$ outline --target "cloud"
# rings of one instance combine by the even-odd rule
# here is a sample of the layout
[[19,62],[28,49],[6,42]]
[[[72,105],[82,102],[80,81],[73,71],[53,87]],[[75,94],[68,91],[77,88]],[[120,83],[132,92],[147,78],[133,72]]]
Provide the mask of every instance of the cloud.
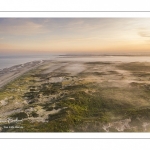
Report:
[[144,37],[150,37],[150,31],[146,29],[141,29],[138,33],[139,36]]
[[4,22],[0,22],[0,33],[6,35],[6,34],[9,35],[29,35],[43,33],[47,32],[49,31],[45,28],[44,27],[43,25],[28,19],[8,19],[6,20],[2,21]]

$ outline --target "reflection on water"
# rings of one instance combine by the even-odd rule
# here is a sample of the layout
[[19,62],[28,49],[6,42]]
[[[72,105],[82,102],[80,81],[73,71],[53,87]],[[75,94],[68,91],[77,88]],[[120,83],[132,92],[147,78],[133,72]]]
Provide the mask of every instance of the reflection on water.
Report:
[[23,56],[24,55],[18,56],[12,56],[8,55],[10,56],[0,56],[0,69],[6,68],[16,65],[25,63],[33,61],[40,60],[53,59],[51,60],[55,59],[56,56],[54,55],[32,55],[28,56],[30,55],[26,56],[27,55]]

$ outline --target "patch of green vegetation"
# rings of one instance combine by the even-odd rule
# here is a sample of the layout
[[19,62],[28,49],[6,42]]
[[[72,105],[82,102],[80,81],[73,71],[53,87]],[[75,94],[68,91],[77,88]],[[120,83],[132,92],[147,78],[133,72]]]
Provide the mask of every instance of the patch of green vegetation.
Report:
[[47,74],[38,73],[40,74],[34,74],[30,75],[33,77],[37,77],[41,79],[45,79],[49,76],[48,72]]
[[31,114],[32,117],[38,117],[39,116],[34,110]]
[[53,107],[49,107],[45,110],[48,111],[52,111],[54,108]]
[[145,120],[150,120],[150,108],[142,108],[144,109],[141,108],[139,109],[130,109],[126,112],[126,116],[129,117],[133,120],[138,119],[136,118],[141,118]]
[[37,104],[43,107],[42,108],[44,109],[49,109],[47,108],[52,107],[52,103],[51,102],[47,103],[49,102],[45,103]]
[[15,119],[18,118],[18,120],[25,119],[23,118],[28,118],[27,114],[24,112],[19,112],[21,113],[16,113],[10,116],[10,117]]
[[16,129],[13,131],[20,132],[69,132],[68,128],[69,129],[68,123],[64,120],[56,120],[58,121],[53,120],[53,121],[42,123],[44,122],[37,122],[23,121],[22,125],[23,127],[23,129]]
[[70,85],[65,87],[64,90],[73,91],[71,90],[76,91],[77,89],[77,92],[80,88],[80,90],[86,88],[86,85],[82,84],[83,85]]
[[[74,129],[77,131],[79,130],[78,126],[82,125],[83,123],[97,121],[104,123],[106,123],[111,120],[107,112],[103,106],[102,99],[88,94],[83,91],[80,91],[80,89],[77,90],[66,98],[62,98],[61,100],[57,102],[55,107],[63,108],[67,108],[68,109],[63,109],[58,112],[59,113],[54,114],[50,114],[48,117],[47,123],[38,123],[36,122],[33,126],[33,123],[25,122],[23,122],[24,130],[24,132],[28,131],[29,132],[35,132],[33,131],[42,132],[52,132],[50,131],[57,132],[66,132],[71,130],[69,129]],[[70,96],[74,98],[76,100],[73,100],[69,99]],[[18,117],[18,113],[17,115],[14,115],[14,117]],[[22,129],[20,130],[18,129],[17,131],[22,131]]]
[[145,91],[147,92],[144,94],[144,98],[147,94],[148,95],[150,96],[150,92],[149,94],[150,88],[150,84],[142,83],[133,82],[129,84],[131,85],[131,86],[135,88],[139,88],[144,90]]
[[[29,88],[29,86],[33,85],[33,77],[31,77],[31,73],[35,71],[33,70],[31,71],[29,71],[21,76],[17,78],[11,82],[9,83],[0,90],[0,99],[3,99],[8,98],[13,96],[15,100],[16,98],[18,101],[22,101],[24,98],[24,91],[27,91]],[[31,93],[30,97],[32,95]],[[32,89],[31,91],[33,92]]]
[[107,75],[107,73],[105,72],[83,72],[79,74],[82,76],[96,75],[95,76]]
[[[56,110],[61,109],[61,106],[58,105],[53,108]],[[57,103],[56,102],[56,104],[57,104]]]
[[67,73],[61,73],[63,72],[60,73],[58,72],[54,74],[50,77],[58,77],[69,76],[71,74]]
[[63,109],[61,110],[57,113],[53,114],[49,114],[49,115],[47,120],[49,121],[56,120],[60,118],[62,119],[66,117],[67,113],[66,114],[66,110]]
[[34,99],[39,97],[38,96],[39,92],[29,92],[25,93],[23,97],[26,97],[27,101],[28,100]]
[[141,71],[140,72],[144,71],[145,72],[150,71],[150,64],[149,63],[145,63],[139,62],[141,63],[135,62],[131,62],[133,63],[123,63],[118,65],[117,67],[121,69],[127,70],[135,72],[135,71],[137,72]]
[[52,95],[57,94],[60,90],[61,86],[62,87],[61,83],[49,83],[47,84],[43,84],[39,92],[43,94],[44,95]]

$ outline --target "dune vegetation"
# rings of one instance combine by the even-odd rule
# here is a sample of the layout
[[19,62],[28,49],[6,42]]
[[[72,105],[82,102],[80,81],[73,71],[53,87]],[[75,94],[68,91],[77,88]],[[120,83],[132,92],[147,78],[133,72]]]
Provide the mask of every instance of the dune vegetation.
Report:
[[[150,63],[132,63],[110,62],[83,62],[79,63],[65,62],[50,62],[48,61],[37,68],[29,71],[3,87],[0,92],[0,119],[3,120],[10,118],[12,122],[0,122],[1,132],[149,132],[150,130]],[[21,121],[12,121],[16,119]]]

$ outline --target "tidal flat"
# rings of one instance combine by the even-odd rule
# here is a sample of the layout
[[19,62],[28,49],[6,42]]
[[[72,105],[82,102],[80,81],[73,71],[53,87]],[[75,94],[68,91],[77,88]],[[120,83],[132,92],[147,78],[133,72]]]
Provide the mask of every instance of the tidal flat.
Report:
[[[110,61],[95,61],[91,62],[85,61],[52,61],[46,60],[32,68],[18,76],[12,81],[1,87],[0,92],[0,128],[1,132],[150,132],[150,62],[132,62]],[[21,128],[6,128],[6,126],[17,126]]]

